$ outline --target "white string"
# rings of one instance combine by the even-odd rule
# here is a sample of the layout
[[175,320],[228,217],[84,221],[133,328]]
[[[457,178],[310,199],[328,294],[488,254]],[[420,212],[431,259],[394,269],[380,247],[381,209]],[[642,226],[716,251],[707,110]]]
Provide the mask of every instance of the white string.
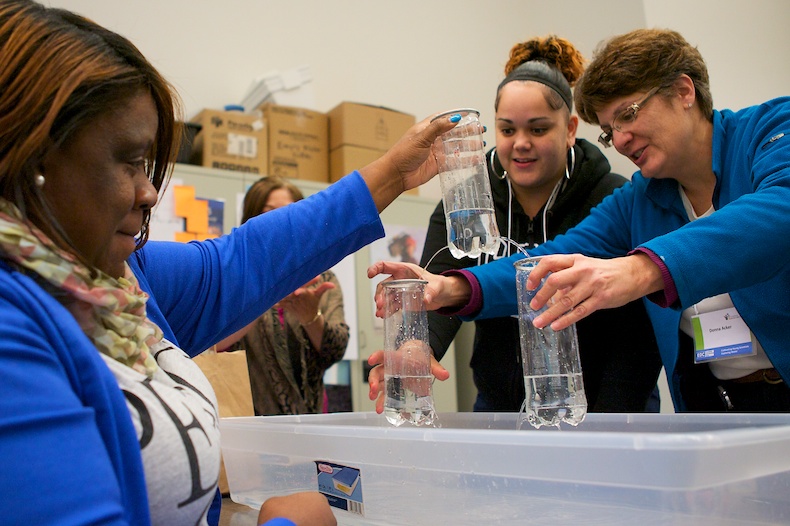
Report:
[[[513,240],[507,237],[499,237],[499,241],[507,246],[509,245],[515,247],[517,251],[521,253],[527,257],[529,257],[529,253],[526,249],[526,244],[520,244]],[[508,257],[513,254],[508,253]]]
[[449,246],[445,245],[434,253],[424,267],[423,270],[427,269],[427,268],[436,256],[444,250],[449,250]]
[[547,216],[556,199],[560,192],[561,188],[564,184],[565,180],[561,178],[557,183],[553,189],[550,195],[548,200],[544,206],[542,217],[542,227],[543,233],[544,243],[548,241],[547,236],[547,229],[548,225],[547,220]]
[[[517,251],[525,255],[525,257],[529,257],[529,254],[526,249],[525,245],[521,245],[507,237],[497,237],[498,244],[511,245],[516,248]],[[434,253],[426,264],[423,268],[424,271],[431,263],[436,256],[444,250],[449,250],[449,246],[445,245]]]

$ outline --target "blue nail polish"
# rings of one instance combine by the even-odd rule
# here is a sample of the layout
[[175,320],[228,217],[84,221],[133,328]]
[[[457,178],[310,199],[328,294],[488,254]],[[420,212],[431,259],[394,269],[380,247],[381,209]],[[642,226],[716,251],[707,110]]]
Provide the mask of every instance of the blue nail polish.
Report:
[[455,114],[451,116],[449,120],[454,123],[456,123],[460,121],[461,119],[461,115],[459,114]]

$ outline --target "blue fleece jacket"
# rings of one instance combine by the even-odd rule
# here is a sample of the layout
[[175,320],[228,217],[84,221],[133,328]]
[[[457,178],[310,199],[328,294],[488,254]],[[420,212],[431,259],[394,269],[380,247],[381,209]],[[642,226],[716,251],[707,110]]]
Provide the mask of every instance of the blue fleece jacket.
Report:
[[[150,523],[144,475],[138,440],[123,395],[111,373],[69,312],[27,276],[18,273],[0,260],[0,494],[3,502],[1,524],[120,524],[145,525]],[[358,173],[353,173],[326,190],[297,203],[257,217],[224,237],[199,243],[150,242],[128,260],[143,289],[151,295],[147,308],[148,316],[163,329],[165,337],[193,356],[246,325],[272,304],[346,256],[383,235],[383,228],[368,189]]]
[[[577,253],[604,258],[622,256],[639,245],[651,250],[664,261],[677,288],[679,303],[664,309],[648,300],[646,305],[660,348],[675,406],[680,411],[685,409],[679,390],[679,380],[676,369],[679,349],[678,329],[682,310],[705,298],[728,292],[734,304],[785,381],[790,381],[790,186],[790,98],[784,97],[738,111],[713,111],[712,167],[717,179],[713,200],[716,212],[710,216],[690,222],[684,210],[676,180],[649,180],[636,171],[631,182],[608,197],[577,227],[531,251],[531,255],[559,253]],[[515,314],[517,310],[513,264],[520,255],[468,270],[479,280],[483,295],[483,308],[476,317],[485,318]]]

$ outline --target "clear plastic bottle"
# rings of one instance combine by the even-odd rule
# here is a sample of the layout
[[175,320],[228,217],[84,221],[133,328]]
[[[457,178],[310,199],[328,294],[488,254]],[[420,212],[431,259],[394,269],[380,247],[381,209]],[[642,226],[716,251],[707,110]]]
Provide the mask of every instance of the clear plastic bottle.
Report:
[[427,282],[422,280],[406,279],[383,282],[385,301],[384,332],[384,359],[385,393],[384,414],[390,423],[397,426],[407,423],[420,426],[432,425],[436,417],[432,391],[432,376],[430,370],[430,349],[428,341],[428,330],[427,315],[424,304],[424,287]]
[[433,152],[439,165],[439,177],[447,223],[448,247],[453,256],[459,259],[465,257],[477,258],[483,253],[496,254],[499,243],[499,233],[494,212],[493,202],[486,164],[483,137],[483,127],[479,120],[479,111],[471,109],[457,109],[440,114],[433,119],[455,114],[461,115],[461,119],[453,129],[445,133],[436,140],[433,146]]
[[526,393],[521,422],[525,419],[536,429],[544,425],[559,427],[561,421],[576,426],[585,418],[587,410],[587,401],[584,389],[576,329],[575,324],[557,332],[549,327],[541,329],[535,328],[532,322],[539,314],[546,310],[547,306],[537,311],[530,308],[529,303],[540,288],[530,291],[525,287],[530,271],[539,263],[540,257],[532,257],[515,262],[518,299],[520,338]]

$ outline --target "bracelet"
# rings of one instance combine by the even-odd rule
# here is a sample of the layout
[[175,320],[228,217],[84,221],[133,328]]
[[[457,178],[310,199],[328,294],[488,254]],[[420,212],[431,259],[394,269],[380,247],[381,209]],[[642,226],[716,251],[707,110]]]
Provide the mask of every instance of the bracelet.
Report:
[[307,323],[305,324],[301,324],[305,327],[306,327],[313,324],[314,323],[322,316],[322,312],[320,308],[319,308],[314,318]]

